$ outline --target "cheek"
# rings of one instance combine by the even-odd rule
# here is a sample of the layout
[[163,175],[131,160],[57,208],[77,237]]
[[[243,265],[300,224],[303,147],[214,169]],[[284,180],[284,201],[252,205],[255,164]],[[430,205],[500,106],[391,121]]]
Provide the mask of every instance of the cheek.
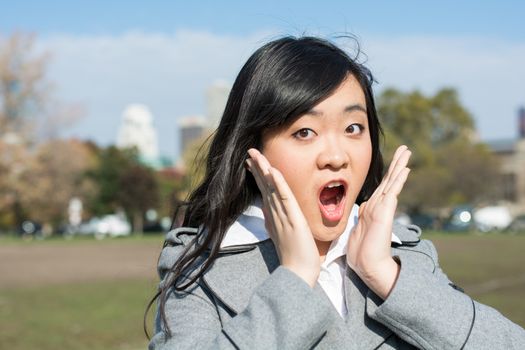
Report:
[[352,165],[353,163],[352,169],[353,175],[355,179],[359,179],[360,184],[359,188],[363,185],[371,165],[372,153],[371,144],[366,144],[361,147],[354,149],[355,151],[352,158]]
[[305,173],[301,166],[301,162],[294,161],[293,159],[289,159],[285,157],[281,157],[280,160],[270,164],[274,167],[280,171],[289,186],[296,196],[297,195],[297,191],[305,181],[305,177],[300,175]]
[[312,172],[311,165],[309,169],[308,163],[309,164],[308,160],[303,157],[298,158],[296,153],[283,151],[282,151],[277,154],[268,154],[267,158],[273,167],[280,171],[297,200],[300,206],[303,207],[304,201],[307,194],[306,188],[307,188],[309,177],[304,175]]

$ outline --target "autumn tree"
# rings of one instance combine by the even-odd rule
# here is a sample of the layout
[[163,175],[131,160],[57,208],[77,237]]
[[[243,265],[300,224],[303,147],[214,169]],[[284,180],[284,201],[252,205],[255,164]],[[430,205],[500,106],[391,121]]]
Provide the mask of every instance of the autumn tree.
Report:
[[82,116],[82,107],[72,104],[65,104],[57,100],[53,94],[55,86],[45,77],[49,61],[49,53],[38,53],[35,48],[35,36],[30,34],[15,33],[10,36],[6,37],[0,35],[0,136],[3,138],[7,137],[16,138],[21,142],[27,142],[31,143],[43,139],[49,139],[57,136],[61,129],[69,126]]
[[[32,216],[34,212],[29,213],[29,208],[24,208],[22,203],[31,203],[22,198],[35,198],[35,192],[31,182],[27,187],[22,176],[27,176],[27,170],[38,166],[40,175],[53,173],[53,169],[42,170],[48,164],[39,162],[40,152],[40,143],[50,141],[58,135],[62,128],[71,125],[81,114],[81,109],[75,106],[61,103],[53,97],[53,86],[46,76],[49,59],[49,54],[36,51],[34,35],[19,33],[15,33],[9,36],[0,35],[0,147],[2,151],[0,158],[0,170],[2,177],[0,184],[0,193],[3,197],[0,201],[0,221],[7,226],[12,226],[18,223],[27,216]],[[37,202],[44,202],[49,198],[39,198]],[[53,178],[46,181],[52,182]],[[38,178],[42,182],[44,178]]]
[[484,200],[489,200],[494,191],[498,176],[498,163],[487,147],[477,140],[473,118],[466,108],[461,104],[457,92],[453,89],[447,88],[439,90],[435,95],[427,96],[418,91],[404,93],[394,88],[384,90],[378,99],[378,113],[385,132],[384,154],[387,161],[391,159],[394,149],[401,144],[405,144],[411,148],[413,155],[409,166],[412,170],[400,200],[400,205],[405,207],[410,211],[430,210],[456,204],[467,203],[477,204]]
[[67,222],[67,213],[70,200],[75,196],[85,203],[95,188],[95,184],[84,175],[95,166],[96,162],[95,156],[86,144],[77,140],[53,140],[38,145],[29,161],[25,166],[17,185],[17,191],[22,205],[29,214],[31,218],[40,222],[51,224],[55,227],[62,223]]
[[21,184],[21,176],[25,171],[27,167],[32,161],[32,155],[25,146],[17,142],[8,142],[11,140],[0,139],[0,229],[5,230],[10,230],[16,225],[20,224],[27,214],[21,204],[20,197],[20,192],[26,191]]

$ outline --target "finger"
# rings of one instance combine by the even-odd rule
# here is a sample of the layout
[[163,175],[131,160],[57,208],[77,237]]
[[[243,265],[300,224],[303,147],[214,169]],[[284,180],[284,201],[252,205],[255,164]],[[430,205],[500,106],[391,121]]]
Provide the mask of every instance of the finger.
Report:
[[368,200],[369,204],[368,203],[368,207],[371,211],[375,207],[378,201],[384,193],[386,188],[391,180],[392,173],[393,173],[400,158],[403,154],[408,148],[407,146],[401,144],[396,150],[387,172],[384,176],[381,182]]
[[271,166],[269,162],[265,156],[256,149],[252,148],[248,150],[248,153],[255,163],[260,169],[263,175],[265,176],[269,174],[269,169]]
[[383,189],[390,178],[391,175],[398,161],[398,160],[404,151],[408,149],[408,147],[404,145],[402,145],[397,148],[391,161],[387,172],[383,178],[383,179],[378,188],[382,188],[381,189],[380,193],[382,193],[382,189]]
[[[285,202],[282,197],[283,197],[282,193],[278,190],[278,186],[276,184],[275,190],[271,194],[270,199],[269,197],[272,219],[275,223],[276,229],[277,229],[276,234],[278,235],[288,231],[293,225],[290,220],[287,210],[285,206]],[[271,168],[269,176],[273,177],[272,171],[275,169]],[[274,179],[271,180],[275,183],[277,182]]]
[[382,212],[382,218],[390,218],[393,220],[397,207],[398,200],[398,196],[401,192],[404,185],[408,177],[410,170],[409,168],[405,168],[394,181],[391,188],[389,192],[384,195],[381,202]]
[[411,152],[409,150],[405,150],[399,158],[395,168],[394,169],[392,174],[391,177],[383,190],[384,194],[388,193],[393,185],[396,181],[400,174],[406,169],[407,169],[408,162],[411,156]]
[[283,228],[286,223],[284,211],[280,198],[280,195],[276,193],[276,186],[273,178],[270,172],[271,167],[268,161],[261,153],[254,149],[250,149],[249,153],[252,158],[248,163],[252,170],[255,176],[257,184],[262,191],[264,205],[267,209],[266,221],[271,221],[272,225],[276,233],[282,232]]
[[276,195],[279,200],[282,210],[282,215],[291,220],[297,222],[296,220],[300,220],[302,213],[297,201],[292,191],[288,185],[282,174],[279,170],[275,168],[271,168],[271,174],[273,178],[276,188]]
[[[276,207],[275,202],[273,198],[274,186],[264,175],[263,177],[262,171],[255,161],[252,159],[248,159],[247,162],[250,171],[253,175],[257,185],[261,193],[261,196],[263,200],[263,207],[267,208],[266,220],[270,220],[274,221],[275,217],[275,213]],[[279,222],[273,222],[272,225],[276,229],[282,226]]]
[[398,197],[401,192],[407,179],[410,172],[410,169],[405,167],[398,175],[393,181],[388,191],[386,192],[385,196],[393,196]]
[[270,190],[266,181],[265,181],[260,169],[256,164],[253,159],[248,159],[247,158],[246,163],[248,165],[248,169],[252,174],[260,191],[263,198],[263,199],[267,199]]
[[391,174],[397,163],[399,159],[406,150],[408,150],[408,147],[405,145],[400,145],[396,150],[393,157],[388,169],[387,174],[387,175]]
[[264,183],[265,187],[267,189],[268,195],[275,191],[275,185],[270,175],[269,170],[271,166],[267,159],[258,150],[254,149],[250,149],[248,152],[250,155],[253,161],[252,163],[255,169],[258,171],[261,182]]

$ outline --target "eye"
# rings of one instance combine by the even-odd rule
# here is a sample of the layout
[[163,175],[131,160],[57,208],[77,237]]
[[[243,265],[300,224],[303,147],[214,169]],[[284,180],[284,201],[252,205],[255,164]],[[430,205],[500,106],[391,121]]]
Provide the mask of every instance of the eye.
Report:
[[307,128],[303,128],[299,130],[292,134],[295,138],[304,140],[309,139],[311,139],[315,134],[315,132],[311,129]]
[[363,133],[365,129],[366,128],[362,125],[363,124],[355,123],[348,126],[345,131],[351,135],[359,135]]

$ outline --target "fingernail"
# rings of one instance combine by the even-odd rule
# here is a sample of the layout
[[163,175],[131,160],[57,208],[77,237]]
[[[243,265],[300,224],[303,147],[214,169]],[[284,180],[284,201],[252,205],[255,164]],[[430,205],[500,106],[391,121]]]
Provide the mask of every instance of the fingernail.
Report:
[[251,161],[250,159],[246,159],[244,165],[247,170],[251,172]]

